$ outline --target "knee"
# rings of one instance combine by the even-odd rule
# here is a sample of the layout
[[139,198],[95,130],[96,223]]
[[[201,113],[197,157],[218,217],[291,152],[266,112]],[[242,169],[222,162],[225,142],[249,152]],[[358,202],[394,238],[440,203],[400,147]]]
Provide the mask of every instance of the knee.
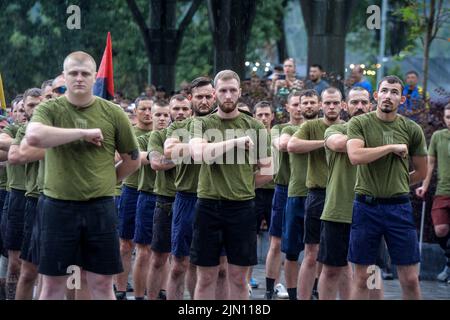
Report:
[[246,273],[238,272],[240,271],[230,271],[229,274],[229,281],[235,285],[238,286],[245,286],[246,284]]
[[442,238],[447,236],[449,232],[449,225],[439,225],[435,226],[435,232],[437,237]]
[[175,262],[174,261],[173,266],[171,271],[172,277],[177,278],[185,274],[187,270],[187,265],[181,262]]
[[335,268],[324,267],[322,270],[323,276],[330,280],[337,280],[339,277],[341,273],[339,272],[341,271]]
[[305,263],[307,267],[314,267],[316,266],[317,254],[314,252],[310,252],[306,253],[303,261],[302,264]]
[[34,282],[37,278],[38,274],[36,269],[32,268],[22,268],[21,270],[20,279],[28,283],[30,282]]
[[206,287],[211,285],[215,279],[214,275],[212,273],[208,272],[207,273],[203,272],[198,272],[198,280],[197,285],[201,287]]
[[94,280],[91,285],[93,290],[98,292],[107,293],[111,291],[112,291],[112,283],[113,285],[112,277],[106,276],[104,277],[98,277],[100,278]]
[[150,249],[146,246],[137,246],[136,257],[138,259],[148,260],[150,257]]
[[121,239],[120,242],[120,250],[122,254],[122,255],[126,255],[131,254],[131,253],[133,246],[132,241],[130,240],[125,240]]
[[281,251],[281,243],[280,239],[278,239],[274,237],[273,236],[271,242],[270,247],[270,249],[273,253],[277,253]]
[[153,253],[152,257],[152,261],[151,265],[153,269],[157,269],[158,270],[162,268],[165,265],[166,259],[159,254],[157,254]]

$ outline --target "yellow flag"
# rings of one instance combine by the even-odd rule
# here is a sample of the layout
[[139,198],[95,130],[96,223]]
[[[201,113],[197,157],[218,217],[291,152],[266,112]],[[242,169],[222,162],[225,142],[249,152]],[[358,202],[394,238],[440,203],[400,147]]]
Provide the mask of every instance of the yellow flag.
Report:
[[2,78],[0,73],[0,104],[2,111],[6,111],[6,102],[4,92]]

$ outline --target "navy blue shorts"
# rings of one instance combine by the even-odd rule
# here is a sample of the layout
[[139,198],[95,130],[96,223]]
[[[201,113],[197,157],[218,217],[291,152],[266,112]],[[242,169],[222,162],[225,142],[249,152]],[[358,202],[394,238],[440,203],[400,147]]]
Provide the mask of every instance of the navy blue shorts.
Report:
[[253,200],[242,201],[199,199],[197,200],[195,212],[193,238],[190,253],[190,259],[193,264],[206,267],[219,266],[221,252],[225,246],[227,255],[228,263],[240,266],[251,266],[257,264],[257,248],[255,204]]
[[8,208],[7,219],[5,242],[4,246],[6,250],[17,251],[21,250],[24,234],[25,205],[26,203],[25,195],[25,191],[13,189],[11,189]]
[[139,244],[146,245],[150,245],[152,241],[153,231],[153,220],[156,202],[156,197],[154,194],[142,191],[140,191],[137,203],[136,217],[135,226],[135,230],[133,242]]
[[5,190],[0,190],[0,254],[5,256],[6,258],[7,256],[7,252],[4,248],[4,238],[6,234],[7,215],[7,211],[9,198],[9,192]]
[[117,210],[117,216],[119,216],[119,209],[121,196],[115,196],[114,198],[116,210]]
[[173,203],[175,199],[174,197],[169,197],[165,196],[157,195],[155,208],[153,220],[153,233],[151,245],[151,249],[157,252],[162,253],[171,253],[171,236],[172,216]]
[[87,201],[69,201],[59,200],[44,196],[40,210],[42,214],[41,225],[39,269],[39,273],[50,276],[63,276],[68,275],[68,266],[77,265],[87,271],[103,275],[113,275],[123,272],[119,246],[119,238],[117,232],[117,216],[113,197],[106,197],[98,198]]
[[189,256],[192,239],[194,215],[195,215],[195,207],[197,200],[197,193],[177,192],[173,206],[172,232],[171,247],[171,252],[174,257],[185,257]]
[[305,230],[304,243],[307,244],[319,244],[320,242],[321,221],[320,218],[322,214],[324,206],[326,193],[325,189],[309,189],[306,199],[305,206],[305,219],[304,226]]
[[131,240],[134,236],[135,230],[136,210],[139,193],[137,189],[133,188],[123,185],[119,205],[119,223],[118,227],[119,233],[119,237],[122,239]]
[[420,262],[419,246],[416,227],[414,222],[413,209],[408,197],[406,195],[406,202],[399,204],[370,204],[355,200],[353,206],[353,215],[351,228],[348,260],[359,265],[371,265],[376,263],[379,252],[381,238],[384,236],[391,259],[392,264],[399,265],[412,265]]
[[283,217],[285,213],[286,208],[286,204],[288,196],[288,186],[276,184],[275,189],[272,201],[271,224],[270,223],[269,233],[270,235],[278,238],[282,238],[282,231]]
[[36,222],[38,201],[38,198],[32,197],[26,197],[25,214],[24,230],[24,234],[20,257],[21,259],[34,264],[38,266],[38,257],[31,251],[32,245],[31,247],[33,229]]
[[291,255],[299,255],[302,250],[303,252],[304,246],[303,238],[304,236],[304,223],[305,205],[305,201],[306,197],[287,197],[286,211],[283,218],[283,224],[281,242],[281,251],[286,254]]

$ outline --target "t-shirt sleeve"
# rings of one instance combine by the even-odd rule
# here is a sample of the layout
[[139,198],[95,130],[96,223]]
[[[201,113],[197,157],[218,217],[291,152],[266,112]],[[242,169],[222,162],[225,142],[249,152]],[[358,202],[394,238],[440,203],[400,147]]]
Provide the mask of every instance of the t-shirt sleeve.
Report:
[[137,141],[130,122],[125,113],[121,110],[114,106],[116,108],[119,110],[115,110],[116,114],[115,140],[116,144],[116,148],[119,153],[128,153],[133,151],[138,150],[138,146]]
[[141,151],[147,151],[148,141],[148,134],[143,134],[145,135],[142,135],[137,138],[139,149]]
[[340,127],[333,125],[329,127],[328,127],[325,132],[324,135],[324,139],[326,140],[333,135],[338,134],[344,134],[343,130]]
[[26,128],[27,127],[23,126],[19,128],[16,135],[11,144],[14,145],[20,145],[21,141],[22,141],[24,136],[25,136]]
[[257,137],[258,155],[257,159],[263,159],[271,156],[272,152],[271,147],[271,136],[268,132],[266,128],[261,124],[256,127],[257,133]]
[[164,153],[163,147],[164,141],[162,135],[162,131],[154,131],[156,132],[152,132],[148,144],[148,149],[146,149],[150,152],[157,152],[161,154],[162,156]]
[[348,124],[348,128],[347,130],[348,134],[348,138],[349,140],[354,139],[359,139],[365,141],[363,131],[362,125],[360,121],[361,120],[356,117],[353,117]]
[[310,140],[310,130],[311,126],[310,123],[312,122],[304,122],[306,123],[302,124],[300,128],[295,132],[293,136],[299,139],[306,140]]
[[427,154],[426,140],[423,131],[420,126],[413,122],[411,135],[409,149],[409,153],[413,156],[426,156]]
[[55,112],[52,107],[48,102],[44,102],[39,105],[39,106],[34,109],[33,115],[30,121],[31,122],[36,122],[41,123],[45,125],[52,126],[54,125],[54,122]]
[[283,128],[281,132],[281,135],[286,134],[290,135],[291,136],[296,132],[293,126],[287,126]]
[[434,132],[431,138],[430,144],[428,152],[428,155],[433,157],[437,157],[437,143],[438,141],[437,132]]
[[15,136],[17,132],[17,130],[13,124],[10,124],[6,126],[2,131],[2,133],[4,133],[8,135],[12,138],[15,138]]

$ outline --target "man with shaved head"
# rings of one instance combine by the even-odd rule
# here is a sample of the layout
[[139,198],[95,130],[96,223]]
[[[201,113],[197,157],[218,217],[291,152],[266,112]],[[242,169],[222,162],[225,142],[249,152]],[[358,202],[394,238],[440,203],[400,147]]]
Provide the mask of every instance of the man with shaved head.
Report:
[[[46,167],[44,181],[41,224],[39,273],[43,274],[43,286],[40,299],[63,299],[68,276],[74,265],[79,265],[85,271],[89,290],[93,299],[115,299],[112,288],[113,275],[123,271],[120,256],[116,222],[117,218],[114,202],[115,185],[136,170],[140,164],[137,142],[126,114],[116,105],[93,95],[93,87],[96,75],[96,64],[93,58],[85,52],[73,52],[65,58],[63,75],[67,89],[64,96],[42,103],[35,111],[26,131],[26,138],[30,146],[46,149]],[[114,157],[117,149],[123,161],[115,167]]]

